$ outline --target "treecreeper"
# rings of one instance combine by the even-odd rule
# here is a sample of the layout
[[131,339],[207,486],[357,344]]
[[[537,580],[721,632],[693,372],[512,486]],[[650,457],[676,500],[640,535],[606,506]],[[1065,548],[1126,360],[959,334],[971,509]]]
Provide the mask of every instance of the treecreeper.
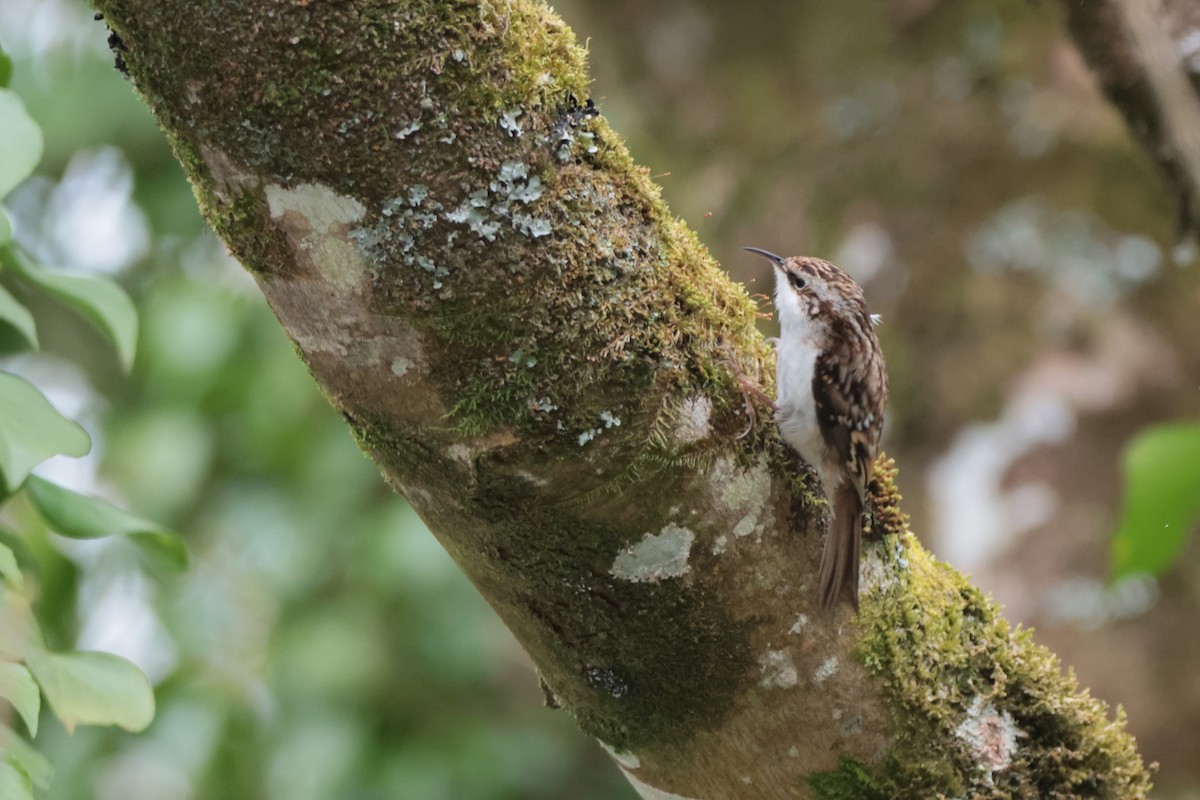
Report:
[[888,392],[888,379],[881,349],[873,328],[875,319],[868,313],[862,288],[840,268],[824,260],[803,256],[784,258],[759,248],[744,248],[772,262],[776,281],[774,301],[781,327],[776,365],[776,420],[782,439],[816,470],[833,516],[821,556],[819,594],[821,607],[831,609],[843,596],[858,608],[859,561],[867,491],[878,449]]

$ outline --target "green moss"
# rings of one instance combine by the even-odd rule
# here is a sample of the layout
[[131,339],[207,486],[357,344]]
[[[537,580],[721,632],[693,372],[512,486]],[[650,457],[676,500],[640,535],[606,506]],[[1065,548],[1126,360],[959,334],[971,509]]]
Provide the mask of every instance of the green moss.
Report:
[[[574,105],[586,98],[586,58],[568,28],[545,6],[533,3],[456,2],[356,3],[311,15],[301,3],[264,16],[254,5],[195,5],[187,16],[155,8],[131,18],[124,0],[98,3],[127,46],[130,74],[160,118],[192,180],[205,215],[248,269],[267,275],[281,268],[281,243],[262,236],[265,203],[260,186],[217,187],[197,143],[247,174],[289,185],[316,181],[352,194],[369,208],[356,238],[377,266],[373,279],[380,312],[402,316],[426,335],[453,428],[473,437],[504,427],[543,437],[565,452],[610,414],[626,421],[620,429],[604,429],[602,440],[639,452],[661,426],[662,397],[702,391],[714,399],[718,432],[746,428],[735,372],[760,380],[769,353],[754,328],[754,306],[724,276],[694,235],[669,214],[655,187],[605,121]],[[507,164],[542,185],[534,199],[494,189]],[[477,226],[454,221],[457,209],[474,211],[483,197]],[[418,209],[402,201],[416,187],[427,194]],[[550,235],[532,236],[527,221],[536,221]],[[647,460],[669,461],[675,454],[659,451]],[[770,421],[762,414],[755,435],[765,432]]]
[[[566,26],[544,5],[525,3],[456,2],[354,3],[313,13],[304,2],[281,6],[277,13],[264,14],[255,4],[196,3],[184,15],[165,4],[160,8],[116,0],[101,0],[96,4],[126,45],[129,73],[147,100],[171,129],[235,155],[245,167],[286,179],[303,176],[333,185],[371,186],[389,177],[376,171],[393,156],[396,119],[431,121],[441,116],[493,121],[502,108],[558,104],[568,92],[583,93],[587,84],[584,57]],[[156,79],[170,57],[186,79],[166,83]]]
[[809,785],[818,800],[888,800],[889,796],[883,793],[872,777],[870,771],[859,762],[847,756],[841,756],[836,769],[810,776]]
[[357,418],[351,421],[362,445],[400,485],[466,486],[458,514],[472,522],[442,541],[531,654],[544,681],[585,732],[624,750],[684,744],[698,727],[715,724],[726,713],[754,664],[747,643],[750,623],[729,618],[725,607],[706,601],[704,592],[682,591],[673,583],[634,583],[611,576],[615,542],[628,542],[629,530],[659,530],[671,517],[663,505],[681,492],[692,478],[689,470],[661,471],[652,482],[628,485],[620,495],[594,496],[582,515],[577,502],[553,503],[515,469],[509,454],[481,457],[469,476],[460,462],[428,448],[422,436],[398,435],[393,425]]
[[[834,770],[814,776],[812,785],[818,797],[1041,798],[1145,798],[1150,780],[1119,713],[1110,721],[1105,704],[1082,693],[1072,674],[1063,675],[1055,656],[1033,642],[1030,631],[1010,628],[993,603],[951,569],[930,557],[907,532],[896,534],[895,526],[904,520],[894,502],[894,465],[880,458],[872,488],[885,549],[903,551],[902,564],[879,589],[865,595],[860,618],[864,633],[856,654],[881,687],[893,720],[896,742],[879,764],[871,767],[844,761]],[[976,752],[960,725],[985,707],[996,730],[1009,726],[1015,736],[1012,752],[989,763],[986,753]]]

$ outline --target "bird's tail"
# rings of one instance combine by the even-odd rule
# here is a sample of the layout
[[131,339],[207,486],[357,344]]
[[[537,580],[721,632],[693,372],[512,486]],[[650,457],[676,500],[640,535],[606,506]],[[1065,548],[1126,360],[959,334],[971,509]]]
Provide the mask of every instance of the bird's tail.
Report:
[[862,532],[862,502],[852,481],[845,480],[834,491],[834,513],[831,527],[826,539],[820,566],[820,604],[823,609],[832,609],[840,598],[848,589],[854,608],[858,608],[858,588],[860,552]]

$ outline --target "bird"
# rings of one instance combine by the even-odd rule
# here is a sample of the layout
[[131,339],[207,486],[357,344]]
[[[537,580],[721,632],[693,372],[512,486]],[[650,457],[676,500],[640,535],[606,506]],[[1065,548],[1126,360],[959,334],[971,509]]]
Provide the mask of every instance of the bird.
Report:
[[882,351],[873,329],[879,318],[868,313],[862,288],[838,266],[818,258],[802,256],[784,258],[756,247],[743,248],[772,262],[775,279],[774,303],[782,327],[777,347],[775,420],[782,439],[815,469],[833,514],[819,569],[819,603],[827,611],[845,597],[858,609],[858,581],[862,530],[867,490],[878,451],[888,393],[888,378]]

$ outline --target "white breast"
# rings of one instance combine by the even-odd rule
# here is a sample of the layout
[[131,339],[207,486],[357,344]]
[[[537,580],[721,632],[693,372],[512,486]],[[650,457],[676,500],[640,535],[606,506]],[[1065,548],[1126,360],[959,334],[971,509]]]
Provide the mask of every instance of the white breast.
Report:
[[812,389],[815,363],[818,351],[813,342],[812,331],[808,329],[806,318],[790,319],[785,314],[777,354],[777,387],[778,425],[783,439],[807,461],[815,465],[821,464],[825,445],[818,426]]

